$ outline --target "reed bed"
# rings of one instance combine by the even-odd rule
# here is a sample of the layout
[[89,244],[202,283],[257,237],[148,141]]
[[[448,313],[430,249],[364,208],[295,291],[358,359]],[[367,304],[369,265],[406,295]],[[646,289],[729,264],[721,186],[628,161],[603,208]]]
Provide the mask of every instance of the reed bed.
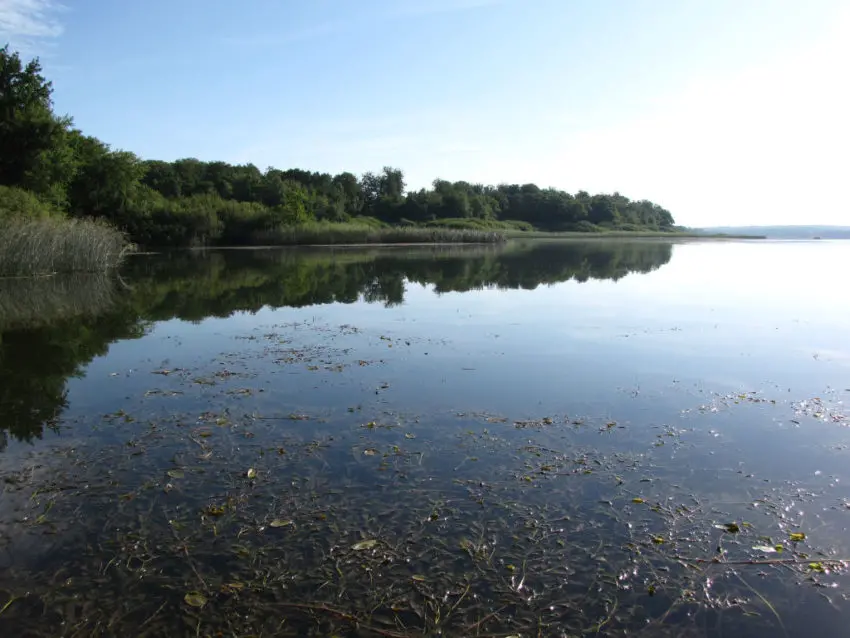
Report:
[[86,220],[48,219],[16,220],[7,222],[0,233],[0,277],[43,276],[59,273],[102,272],[118,265],[130,248],[123,232],[103,223]]

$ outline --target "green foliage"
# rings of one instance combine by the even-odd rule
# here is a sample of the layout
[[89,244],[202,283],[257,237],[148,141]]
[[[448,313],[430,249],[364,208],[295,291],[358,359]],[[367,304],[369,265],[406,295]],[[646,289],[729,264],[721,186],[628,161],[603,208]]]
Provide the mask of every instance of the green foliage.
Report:
[[78,163],[78,168],[69,186],[70,213],[79,217],[100,217],[121,225],[127,212],[131,209],[139,188],[144,169],[136,156],[128,152],[110,150],[108,146],[95,138],[82,135],[74,131],[71,141]]
[[36,219],[42,219],[59,215],[59,213],[46,204],[31,192],[19,188],[0,185],[0,225],[13,220]]
[[[107,221],[129,235],[135,242],[147,246],[175,246],[304,242],[308,237],[357,238],[369,217],[383,225],[436,227],[464,231],[598,231],[602,229],[667,231],[674,229],[671,213],[649,201],[632,201],[618,193],[590,195],[582,190],[575,195],[530,184],[489,186],[436,179],[431,188],[407,192],[403,170],[387,166],[378,173],[366,172],[359,179],[351,173],[330,174],[296,169],[283,170],[186,158],[172,162],[142,161],[130,152],[112,149],[106,144],[71,127],[71,120],[52,113],[52,86],[42,75],[38,59],[26,64],[6,46],[0,50],[0,186],[19,187],[32,192],[47,206],[77,218],[91,217]],[[423,241],[455,241],[457,236],[421,231],[415,237]],[[358,230],[345,225],[332,233],[310,226],[314,223],[354,223]],[[36,211],[34,202],[4,206]],[[383,232],[385,242],[407,235]],[[365,241],[374,241],[373,235],[364,234]]]
[[530,223],[512,220],[498,221],[499,220],[473,218],[463,219],[450,218],[448,219],[438,219],[430,221],[425,224],[428,227],[433,227],[478,230],[532,232],[534,228]]
[[0,49],[0,185],[22,186],[43,192],[49,186],[44,183],[45,176],[51,174],[55,156],[62,144],[62,138],[69,123],[66,119],[56,117],[53,113],[51,99],[52,86],[41,74],[42,69],[37,58],[24,65],[17,53],[10,52],[8,45]]
[[281,225],[257,236],[256,243],[263,245],[312,245],[349,244],[437,243],[497,243],[505,240],[504,235],[498,232],[473,229],[428,228],[403,226],[378,227],[356,223],[317,223],[296,226]]

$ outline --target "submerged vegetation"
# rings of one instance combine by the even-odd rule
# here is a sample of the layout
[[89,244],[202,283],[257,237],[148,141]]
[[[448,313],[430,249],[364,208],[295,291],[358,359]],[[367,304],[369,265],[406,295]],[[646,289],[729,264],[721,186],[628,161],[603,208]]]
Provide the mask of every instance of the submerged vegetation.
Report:
[[[642,636],[800,635],[801,628],[840,623],[850,550],[842,533],[843,511],[825,506],[832,499],[804,481],[768,483],[731,468],[695,470],[707,447],[718,446],[712,434],[693,428],[697,412],[681,428],[651,429],[586,415],[428,412],[393,409],[384,397],[399,360],[449,346],[357,328],[313,322],[266,326],[234,335],[235,343],[201,363],[177,354],[164,364],[150,361],[110,379],[127,398],[98,414],[79,409],[71,419],[51,421],[69,442],[53,445],[50,452],[4,463],[0,592],[0,625],[30,636],[113,634],[153,635],[413,636],[570,636],[625,633]],[[742,402],[752,423],[759,409],[783,409],[754,395]],[[343,390],[354,381],[368,386],[352,396]],[[342,395],[358,402],[346,408]],[[726,496],[742,490],[747,498]]]
[[57,116],[52,109],[52,86],[43,76],[37,59],[26,64],[7,47],[0,49],[0,188],[0,226],[7,227],[10,215],[3,214],[4,208],[16,210],[16,217],[43,217],[46,211],[73,218],[94,218],[114,225],[140,246],[221,246],[314,243],[424,241],[485,242],[502,240],[501,233],[534,230],[587,232],[616,231],[675,232],[673,216],[661,206],[646,200],[634,201],[618,193],[608,194],[571,193],[529,184],[503,184],[492,186],[436,179],[429,189],[408,190],[402,170],[389,167],[359,176],[346,172],[335,175],[298,169],[282,170],[186,158],[171,162],[142,160],[130,152],[113,150],[106,144],[74,128],[69,118]]
[[[122,633],[157,635],[413,636],[569,636],[625,633],[642,636],[800,635],[802,618],[808,627],[840,621],[841,600],[832,609],[821,593],[846,584],[848,548],[820,545],[839,524],[839,517],[823,517],[815,533],[796,512],[785,512],[789,497],[801,505],[818,502],[817,496],[757,485],[750,488],[752,503],[724,502],[718,495],[747,481],[734,472],[717,472],[699,488],[665,484],[662,476],[672,457],[661,448],[648,455],[618,451],[605,421],[546,416],[533,425],[497,416],[459,416],[451,422],[393,414],[370,405],[354,413],[258,413],[250,408],[259,382],[239,374],[214,377],[212,386],[193,383],[192,376],[217,371],[215,367],[151,375],[157,385],[119,412],[81,420],[76,427],[107,428],[114,443],[77,447],[3,473],[7,506],[18,522],[4,528],[7,553],[0,585],[5,621],[24,635]],[[272,357],[284,348],[268,346],[314,328],[290,326],[269,333],[245,354]],[[183,396],[205,398],[207,410],[149,417]],[[298,370],[318,360],[346,363],[310,347],[298,347]],[[369,335],[349,333],[348,346]]]
[[[847,505],[837,487],[840,451],[819,462],[827,477],[747,455],[741,421],[759,448],[788,433],[780,424],[793,417],[812,438],[795,440],[798,465],[824,432],[846,424],[836,392],[793,404],[785,391],[724,394],[667,387],[662,394],[677,397],[677,410],[658,409],[652,390],[612,403],[605,413],[587,413],[567,382],[561,409],[545,411],[536,400],[504,411],[478,411],[461,388],[442,390],[438,401],[430,399],[428,384],[452,388],[452,365],[489,384],[490,372],[470,370],[470,348],[396,318],[383,327],[324,322],[318,305],[366,301],[398,307],[418,282],[440,293],[494,288],[525,289],[562,281],[619,280],[633,272],[651,272],[671,260],[670,243],[595,241],[368,248],[179,251],[131,256],[118,277],[84,276],[0,280],[0,631],[3,635],[292,636],[564,636],[619,635],[687,637],[830,635],[848,609]],[[288,309],[249,321],[202,327],[179,324],[267,309]],[[477,356],[499,366],[488,345]],[[495,353],[505,348],[494,334]],[[555,364],[577,367],[581,359]]]

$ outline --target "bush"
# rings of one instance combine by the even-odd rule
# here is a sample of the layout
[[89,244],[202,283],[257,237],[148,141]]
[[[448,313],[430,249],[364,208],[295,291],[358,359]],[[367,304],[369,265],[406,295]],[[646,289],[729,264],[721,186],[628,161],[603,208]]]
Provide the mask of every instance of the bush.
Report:
[[12,219],[42,219],[59,216],[59,213],[43,202],[31,192],[16,187],[0,186],[0,224]]
[[573,232],[578,232],[599,233],[604,232],[602,228],[586,220],[583,220],[578,222],[571,225],[566,230]]
[[614,229],[618,231],[635,232],[640,232],[651,231],[655,229],[628,222],[624,222],[615,225]]
[[535,229],[530,223],[521,221],[502,221],[489,219],[473,218],[451,218],[447,219],[438,219],[427,222],[424,226],[435,228],[444,228],[499,231],[531,231]]
[[58,218],[14,220],[6,222],[0,237],[0,276],[24,276],[79,272],[98,272],[106,270],[119,264],[129,248],[123,233],[104,223],[86,220],[70,220]]

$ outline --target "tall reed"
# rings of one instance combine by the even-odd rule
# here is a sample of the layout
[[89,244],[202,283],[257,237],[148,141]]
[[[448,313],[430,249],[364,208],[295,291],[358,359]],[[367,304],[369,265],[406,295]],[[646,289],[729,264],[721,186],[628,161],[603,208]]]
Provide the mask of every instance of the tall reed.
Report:
[[257,244],[274,245],[317,245],[340,244],[383,244],[426,243],[498,243],[506,240],[504,233],[491,231],[466,229],[419,227],[390,227],[376,228],[363,225],[339,223],[327,224],[318,223],[295,226],[283,226],[257,234],[254,239]]
[[101,272],[118,265],[130,248],[123,233],[103,223],[94,221],[57,218],[41,219],[13,219],[5,221],[0,228],[0,277],[19,276],[33,276],[77,272]]

